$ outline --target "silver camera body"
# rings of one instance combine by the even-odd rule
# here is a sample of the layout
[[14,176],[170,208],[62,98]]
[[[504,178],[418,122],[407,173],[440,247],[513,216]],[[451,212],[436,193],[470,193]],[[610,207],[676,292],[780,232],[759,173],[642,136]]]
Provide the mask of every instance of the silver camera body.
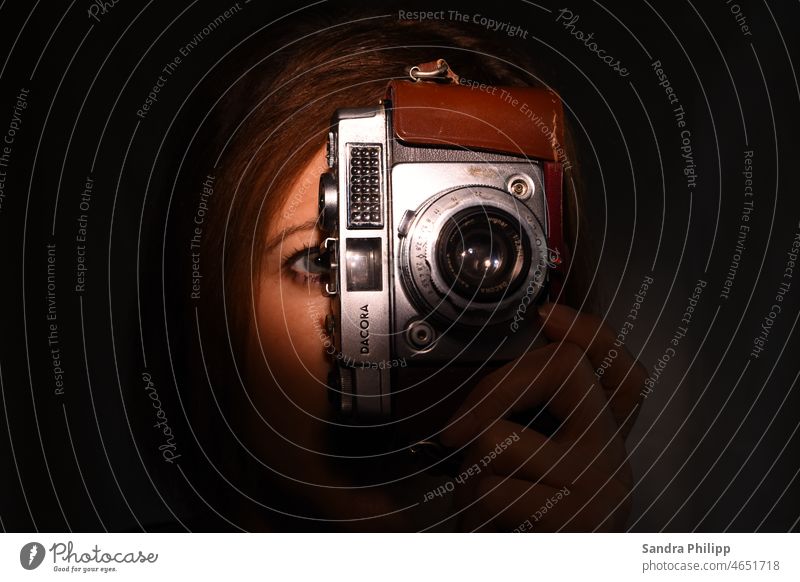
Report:
[[334,115],[328,142],[328,171],[320,177],[321,228],[327,235],[322,245],[331,267],[326,292],[333,300],[326,327],[335,347],[329,390],[341,415],[361,423],[382,423],[392,418],[392,398],[400,377],[408,368],[440,369],[447,366],[480,366],[512,360],[531,349],[539,328],[532,322],[535,305],[546,297],[552,256],[548,252],[548,219],[542,162],[526,157],[483,152],[458,147],[409,145],[401,142],[392,132],[391,109],[385,102],[374,107],[340,109]]

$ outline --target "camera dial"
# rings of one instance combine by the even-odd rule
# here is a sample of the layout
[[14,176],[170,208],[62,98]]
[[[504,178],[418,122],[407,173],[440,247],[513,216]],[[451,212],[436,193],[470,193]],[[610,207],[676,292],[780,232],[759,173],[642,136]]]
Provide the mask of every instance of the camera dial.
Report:
[[320,175],[319,192],[319,211],[321,218],[321,229],[327,233],[331,233],[336,229],[338,208],[338,190],[336,178],[332,172],[325,172]]

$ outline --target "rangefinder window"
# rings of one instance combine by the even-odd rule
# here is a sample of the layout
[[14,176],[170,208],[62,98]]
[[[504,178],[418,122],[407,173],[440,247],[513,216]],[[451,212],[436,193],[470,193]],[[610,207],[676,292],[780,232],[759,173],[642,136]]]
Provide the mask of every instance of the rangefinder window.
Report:
[[347,238],[346,243],[346,265],[347,291],[382,291],[382,263],[381,238]]

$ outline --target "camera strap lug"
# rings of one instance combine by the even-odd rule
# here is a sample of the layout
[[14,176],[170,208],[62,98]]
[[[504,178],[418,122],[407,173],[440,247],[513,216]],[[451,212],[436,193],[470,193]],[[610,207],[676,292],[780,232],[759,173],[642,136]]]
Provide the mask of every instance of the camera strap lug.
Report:
[[447,62],[443,59],[436,59],[438,60],[428,62],[413,66],[409,70],[409,75],[413,82],[423,81],[459,84],[460,78],[449,66]]

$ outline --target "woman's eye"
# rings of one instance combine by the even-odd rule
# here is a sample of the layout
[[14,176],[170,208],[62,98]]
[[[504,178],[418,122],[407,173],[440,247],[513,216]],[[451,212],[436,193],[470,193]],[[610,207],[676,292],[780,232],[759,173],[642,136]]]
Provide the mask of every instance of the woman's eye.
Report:
[[306,247],[287,258],[285,264],[290,274],[297,282],[304,283],[308,281],[319,282],[327,277],[329,270],[322,257],[318,248],[312,247]]

